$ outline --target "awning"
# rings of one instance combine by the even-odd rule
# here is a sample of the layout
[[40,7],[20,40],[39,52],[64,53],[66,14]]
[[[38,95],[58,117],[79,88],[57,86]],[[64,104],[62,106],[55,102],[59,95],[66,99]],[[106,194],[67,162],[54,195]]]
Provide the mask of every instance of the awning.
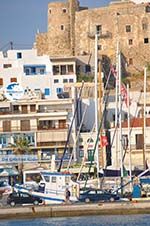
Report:
[[7,167],[9,168],[0,168],[0,177],[5,176],[12,176],[19,175],[19,174],[16,168],[15,167],[11,168]]

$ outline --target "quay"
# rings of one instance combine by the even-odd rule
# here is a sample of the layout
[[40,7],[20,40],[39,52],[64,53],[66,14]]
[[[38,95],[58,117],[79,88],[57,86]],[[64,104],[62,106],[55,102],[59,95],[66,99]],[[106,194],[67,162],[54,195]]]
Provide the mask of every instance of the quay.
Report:
[[85,204],[69,204],[55,205],[51,205],[43,206],[45,205],[37,206],[22,206],[10,208],[11,207],[6,207],[0,208],[0,219],[21,219],[32,218],[53,217],[71,217],[76,216],[97,215],[111,215],[142,214],[150,214],[150,202],[136,201],[131,201],[129,202],[121,202],[107,203]]

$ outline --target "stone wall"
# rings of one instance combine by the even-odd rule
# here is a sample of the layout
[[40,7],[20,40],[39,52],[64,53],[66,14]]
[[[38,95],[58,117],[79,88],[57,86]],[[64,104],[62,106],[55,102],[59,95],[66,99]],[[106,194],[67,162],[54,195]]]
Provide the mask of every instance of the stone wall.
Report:
[[[117,39],[119,43],[120,51],[122,52],[123,58],[124,69],[129,72],[136,74],[142,72],[144,66],[149,62],[150,54],[150,28],[149,30],[150,22],[150,8],[146,12],[146,7],[150,7],[149,5],[145,4],[135,4],[132,2],[121,2],[110,4],[109,6],[95,9],[80,10],[80,8],[77,0],[69,0],[66,2],[49,3],[48,8],[48,30],[47,34],[38,34],[36,38],[36,44],[39,54],[47,53],[52,56],[64,56],[94,54],[95,42],[94,37],[96,30],[96,26],[101,25],[102,27],[102,32],[99,40],[98,41],[99,55],[105,56],[113,62],[116,63],[116,53]],[[127,26],[129,26],[131,30],[127,32]]]

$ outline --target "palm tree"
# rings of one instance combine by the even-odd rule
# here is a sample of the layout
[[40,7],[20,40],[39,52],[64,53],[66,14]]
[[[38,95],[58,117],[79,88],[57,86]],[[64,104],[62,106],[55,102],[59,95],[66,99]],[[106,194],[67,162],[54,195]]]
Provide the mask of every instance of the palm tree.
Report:
[[[14,154],[17,155],[24,155],[29,153],[31,149],[30,148],[30,143],[26,136],[25,135],[23,136],[15,137],[14,139],[14,143],[10,144],[10,145],[12,149]],[[22,184],[23,180],[23,158],[21,163],[18,163],[19,178],[19,182],[21,182]]]

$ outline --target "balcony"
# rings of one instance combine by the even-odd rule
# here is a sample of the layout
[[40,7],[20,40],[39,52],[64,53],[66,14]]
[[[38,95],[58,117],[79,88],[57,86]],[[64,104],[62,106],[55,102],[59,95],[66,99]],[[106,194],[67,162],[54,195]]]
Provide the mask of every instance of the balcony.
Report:
[[43,143],[54,142],[65,142],[67,139],[67,135],[68,131],[67,129],[63,130],[65,129],[53,129],[50,131],[51,130],[43,131],[38,131],[37,134],[37,143],[41,143],[45,142]]

